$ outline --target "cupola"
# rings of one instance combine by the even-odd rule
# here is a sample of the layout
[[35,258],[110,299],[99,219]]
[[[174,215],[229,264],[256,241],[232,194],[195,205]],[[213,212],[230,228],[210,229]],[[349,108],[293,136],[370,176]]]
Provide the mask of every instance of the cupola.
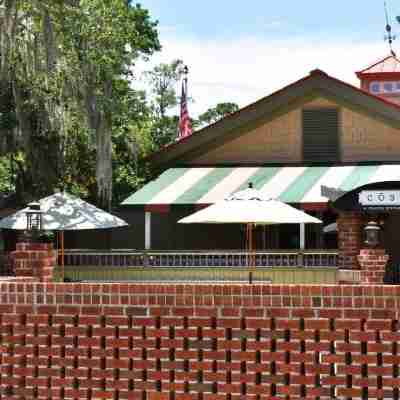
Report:
[[360,87],[364,90],[374,95],[378,96],[395,103],[400,104],[400,61],[393,53],[366,68],[356,73],[357,76],[360,80]]

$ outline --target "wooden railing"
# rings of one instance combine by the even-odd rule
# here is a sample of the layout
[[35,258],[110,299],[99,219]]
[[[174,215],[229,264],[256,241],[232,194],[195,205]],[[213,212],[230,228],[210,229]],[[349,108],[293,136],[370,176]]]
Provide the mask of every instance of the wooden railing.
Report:
[[338,266],[338,251],[318,250],[306,251],[302,252],[290,251],[258,251],[254,253],[250,253],[238,251],[190,251],[173,252],[167,251],[147,251],[122,250],[100,251],[76,249],[78,250],[65,250],[65,266],[111,266],[160,267],[180,267],[201,266],[236,267],[249,265],[250,260],[256,267],[334,267]]

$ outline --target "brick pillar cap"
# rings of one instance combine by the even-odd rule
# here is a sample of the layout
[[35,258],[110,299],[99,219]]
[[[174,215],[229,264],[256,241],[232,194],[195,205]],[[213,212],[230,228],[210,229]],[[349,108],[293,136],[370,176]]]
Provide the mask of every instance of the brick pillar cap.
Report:
[[53,248],[53,243],[49,243],[31,242],[18,242],[16,245],[16,249],[19,250],[25,250],[29,251],[40,250],[52,250]]
[[360,251],[360,255],[362,256],[369,255],[385,255],[386,251],[384,248],[362,248]]

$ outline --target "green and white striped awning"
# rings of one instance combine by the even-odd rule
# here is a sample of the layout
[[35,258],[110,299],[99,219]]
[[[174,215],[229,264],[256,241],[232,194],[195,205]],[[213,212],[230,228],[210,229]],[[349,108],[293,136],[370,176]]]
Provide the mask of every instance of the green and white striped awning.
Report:
[[358,166],[276,167],[211,167],[175,168],[169,169],[125,200],[122,205],[162,206],[173,205],[195,205],[212,204],[239,190],[245,189],[250,182],[267,197],[275,198],[288,203],[299,203],[318,204],[325,203],[329,200],[321,195],[321,186],[325,186],[343,191],[349,191],[369,183],[400,180],[400,165]]

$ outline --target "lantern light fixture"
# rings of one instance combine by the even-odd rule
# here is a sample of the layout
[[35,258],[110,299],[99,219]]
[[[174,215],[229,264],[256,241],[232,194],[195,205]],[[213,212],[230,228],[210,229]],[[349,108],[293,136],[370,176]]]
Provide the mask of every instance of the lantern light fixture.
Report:
[[365,226],[364,230],[365,234],[365,241],[364,243],[369,247],[377,247],[380,243],[381,229],[380,225],[376,222],[375,221],[371,221]]
[[40,208],[40,203],[38,202],[32,202],[28,204],[28,207],[25,213],[26,213],[27,221],[27,225],[26,227],[27,231],[41,231],[42,229],[42,218],[43,212]]

